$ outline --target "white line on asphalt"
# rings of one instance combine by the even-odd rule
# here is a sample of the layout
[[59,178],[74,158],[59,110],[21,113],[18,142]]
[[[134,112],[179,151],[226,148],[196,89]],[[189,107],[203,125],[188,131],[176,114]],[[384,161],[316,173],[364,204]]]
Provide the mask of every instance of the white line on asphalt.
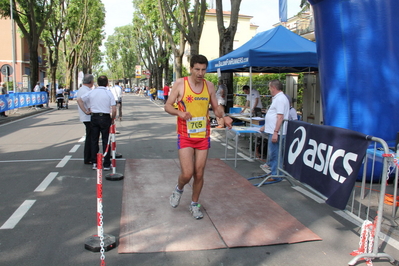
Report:
[[254,160],[244,154],[240,152],[238,152],[237,155],[250,162],[253,162]]
[[0,228],[1,229],[13,229],[17,224],[23,217],[28,211],[35,202],[37,200],[25,200],[21,205],[12,215]]
[[71,159],[72,156],[68,155],[66,156],[60,161],[56,167],[57,168],[61,168],[65,166],[67,162]]
[[211,136],[211,138],[212,140],[217,142],[221,142],[222,141],[217,138],[218,137]]
[[50,172],[48,175],[34,191],[35,192],[43,192],[53,180],[56,176],[57,176],[58,172]]
[[[4,163],[27,162],[36,162],[53,161],[59,161],[62,159],[58,158],[53,158],[55,159],[42,159],[24,160],[14,160],[0,161],[0,163]],[[83,160],[83,158],[71,158],[70,160],[72,161]],[[125,158],[118,158],[115,160],[119,161],[126,160]]]
[[85,135],[83,136],[82,137],[78,142],[84,142],[86,137]]
[[57,158],[59,159],[40,159],[24,160],[14,160],[0,161],[0,163],[5,163],[20,162],[36,162],[40,161],[38,162],[47,161],[58,161],[61,159]]
[[[228,145],[227,148],[231,150],[232,149],[234,149],[232,146]],[[224,143],[220,143],[221,145],[226,146],[226,144]]]
[[321,198],[317,196],[303,188],[298,186],[296,186],[292,187],[292,188],[303,194],[312,199],[318,203],[321,204],[325,203],[325,201]]
[[81,145],[76,145],[68,152],[71,153],[75,153],[78,149],[80,146]]

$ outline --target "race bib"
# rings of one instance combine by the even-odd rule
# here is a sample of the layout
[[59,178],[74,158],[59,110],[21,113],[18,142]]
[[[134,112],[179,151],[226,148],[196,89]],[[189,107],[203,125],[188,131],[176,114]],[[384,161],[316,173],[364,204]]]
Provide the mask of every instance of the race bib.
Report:
[[195,117],[190,120],[187,120],[187,132],[191,134],[192,133],[197,133],[206,131],[206,117]]

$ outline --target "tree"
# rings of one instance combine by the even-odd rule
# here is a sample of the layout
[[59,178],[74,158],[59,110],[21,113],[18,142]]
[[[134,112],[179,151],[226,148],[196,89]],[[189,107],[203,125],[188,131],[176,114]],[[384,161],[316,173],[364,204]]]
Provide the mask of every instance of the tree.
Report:
[[[218,29],[219,37],[219,56],[222,56],[233,51],[234,39],[236,33],[238,21],[238,17],[240,8],[241,0],[230,0],[231,4],[230,21],[229,26],[225,29],[224,22],[224,16],[223,11],[222,0],[216,0],[216,12]],[[229,108],[233,106],[232,96],[233,92],[233,73],[222,73],[222,78],[226,84],[228,91],[228,98],[226,108]]]
[[[30,80],[31,88],[33,89],[35,85],[39,80],[39,62],[38,49],[41,35],[46,25],[54,10],[54,5],[59,2],[55,0],[11,0],[11,3],[13,11],[13,17],[24,37],[26,37],[29,48],[30,58]],[[0,0],[0,15],[4,17],[11,17],[10,0]]]
[[[64,53],[66,61],[66,66],[67,70],[66,77],[66,85],[72,89],[78,84],[77,78],[78,66],[83,63],[82,58],[83,54],[92,53],[91,55],[95,55],[100,51],[92,48],[91,46],[98,48],[101,44],[102,39],[104,38],[102,30],[105,23],[105,11],[104,6],[100,0],[71,0],[71,1],[68,7],[68,31],[67,38],[64,38]],[[86,71],[92,66],[85,65]]]
[[43,38],[45,42],[48,49],[48,56],[50,68],[50,77],[51,83],[50,94],[50,98],[53,102],[55,100],[55,96],[57,77],[57,71],[59,59],[59,49],[61,42],[64,38],[67,31],[66,22],[67,12],[67,8],[69,4],[69,0],[59,0],[58,4],[54,6],[54,10],[53,14],[49,19],[44,31],[43,32]]
[[163,28],[159,23],[159,14],[157,6],[157,0],[135,0],[133,3],[137,11],[134,14],[133,22],[134,32],[137,44],[137,51],[140,51],[140,57],[143,61],[144,65],[151,71],[150,87],[162,88],[162,77],[163,69],[169,66],[169,60],[171,53],[171,48],[167,41],[167,37]]
[[[159,12],[161,16],[163,24],[163,27],[166,33],[169,42],[171,46],[171,49],[174,55],[175,62],[174,63],[175,67],[176,79],[181,78],[182,76],[182,69],[183,65],[182,62],[184,54],[186,41],[184,37],[184,32],[178,30],[178,28],[173,26],[173,19],[168,14],[164,5],[168,6],[170,10],[178,16],[179,22],[185,29],[187,26],[187,22],[186,18],[183,13],[179,8],[178,2],[173,0],[171,1],[162,0],[158,0],[158,4]],[[169,73],[165,73],[166,78]],[[170,79],[166,81],[170,83]]]
[[[172,19],[175,25],[174,26],[183,34],[185,39],[190,45],[190,50],[189,59],[192,56],[190,55],[199,54],[199,44],[201,36],[207,8],[206,0],[195,0],[191,1],[187,0],[178,0],[179,9],[184,17],[184,20],[178,20],[175,15],[174,12],[168,4],[167,0],[163,0],[163,7],[165,7],[168,14]],[[191,10],[189,10],[191,6],[190,3],[195,2]],[[187,22],[187,24],[181,24],[180,21]]]
[[105,42],[106,52],[106,63],[109,69],[112,74],[113,79],[118,79],[125,78],[129,79],[129,83],[132,84],[132,79],[135,78],[135,66],[138,61],[135,43],[135,39],[133,37],[134,29],[132,24],[124,26],[115,28],[114,34],[108,37],[106,44]]

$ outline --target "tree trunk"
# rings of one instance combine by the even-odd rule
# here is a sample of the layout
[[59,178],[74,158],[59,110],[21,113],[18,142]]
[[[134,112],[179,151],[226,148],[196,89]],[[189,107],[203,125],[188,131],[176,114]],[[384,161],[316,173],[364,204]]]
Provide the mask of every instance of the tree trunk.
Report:
[[37,48],[38,50],[38,45],[36,45],[33,43],[32,42],[30,46],[29,44],[30,54],[30,80],[31,90],[32,92],[37,82],[39,82],[39,68],[38,55]]

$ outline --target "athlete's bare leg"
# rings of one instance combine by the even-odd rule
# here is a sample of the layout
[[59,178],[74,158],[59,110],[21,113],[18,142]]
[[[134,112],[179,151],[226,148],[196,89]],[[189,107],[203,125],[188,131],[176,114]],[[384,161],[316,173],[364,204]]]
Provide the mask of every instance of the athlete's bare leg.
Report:
[[179,150],[179,157],[181,168],[181,173],[178,180],[178,187],[181,191],[186,184],[190,181],[193,176],[194,180],[193,183],[193,187],[192,202],[198,202],[199,198],[203,185],[203,180],[204,170],[206,163],[208,152],[208,150],[199,150],[191,148],[184,148]]

